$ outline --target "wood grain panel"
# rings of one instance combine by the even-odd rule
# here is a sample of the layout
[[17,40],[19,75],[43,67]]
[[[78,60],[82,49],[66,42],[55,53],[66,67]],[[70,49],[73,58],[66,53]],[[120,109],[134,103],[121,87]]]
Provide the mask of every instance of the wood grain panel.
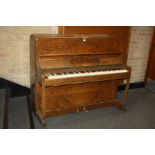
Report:
[[124,37],[128,37],[130,27],[128,26],[59,26],[59,34],[66,34],[64,35],[69,34],[103,34],[112,35],[116,35]]
[[59,26],[59,34],[67,35],[72,34],[78,34],[83,35],[88,34],[86,35],[91,34],[97,34],[104,35],[115,36],[119,36],[120,38],[124,38],[123,55],[123,60],[124,64],[126,64],[128,55],[128,51],[130,39],[131,33],[131,27],[129,26]]
[[107,65],[122,64],[122,58],[121,53],[119,54],[108,55],[100,54],[88,55],[90,54],[84,55],[77,55],[71,56],[73,55],[61,56],[44,56],[40,56],[40,60],[39,58],[40,64],[39,62],[41,69],[47,69],[53,67],[51,68],[74,67],[91,66],[95,66],[99,65],[99,66],[103,65]]
[[[48,87],[45,89],[46,107],[47,111],[56,110],[60,110],[73,108],[77,108],[80,106],[86,106],[92,104],[97,104],[101,102],[105,102],[109,100],[114,100],[116,97],[117,93],[117,82],[115,81],[110,81],[106,82],[102,82],[88,83],[73,85],[69,85],[57,87]],[[94,87],[93,88],[93,89],[90,88]]]
[[100,37],[92,38],[87,37],[85,38],[77,38],[79,37],[71,38],[73,37],[67,38],[63,38],[63,37],[61,38],[38,38],[37,43],[37,50],[38,50],[37,54],[40,55],[64,55],[66,54],[71,55],[75,55],[83,53],[84,54],[89,54],[94,53],[92,54],[99,53],[118,53],[123,52],[123,43],[124,43],[123,39],[108,39]]

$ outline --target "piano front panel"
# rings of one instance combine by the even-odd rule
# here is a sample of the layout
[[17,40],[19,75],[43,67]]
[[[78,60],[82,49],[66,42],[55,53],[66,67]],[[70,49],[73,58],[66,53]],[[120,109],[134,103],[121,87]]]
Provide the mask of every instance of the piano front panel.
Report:
[[40,61],[39,65],[40,64],[41,69],[56,68],[74,67],[90,66],[94,66],[109,65],[122,64],[122,55],[120,54],[114,54],[110,55],[106,54],[95,54],[93,55],[88,54],[84,55],[76,55],[72,56],[72,55],[55,56],[49,57],[51,56],[40,56],[39,61]]
[[103,104],[108,101],[114,101],[117,95],[117,91],[118,81],[114,81],[102,82],[86,83],[74,85],[68,85],[56,87],[46,87],[45,90],[45,113],[51,113],[55,111],[59,111],[63,110],[74,109],[83,106],[83,107],[96,104]]
[[123,52],[124,40],[121,38],[112,38],[110,39],[106,38],[102,38],[98,37],[94,38],[89,37],[83,38],[75,37],[77,38],[70,37],[66,38],[60,37],[62,38],[57,37],[59,38],[37,38],[36,44],[37,52],[38,55],[63,55],[68,54],[68,55],[87,54],[91,53],[95,54],[100,53],[98,54],[107,53],[109,54],[114,53],[118,53]]

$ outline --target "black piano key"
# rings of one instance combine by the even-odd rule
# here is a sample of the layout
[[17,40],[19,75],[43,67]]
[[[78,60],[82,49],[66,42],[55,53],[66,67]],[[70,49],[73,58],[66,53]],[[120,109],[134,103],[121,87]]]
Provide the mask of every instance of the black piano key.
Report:
[[91,72],[96,72],[96,70],[91,70]]
[[80,71],[80,73],[85,73],[85,71]]
[[68,73],[66,72],[62,72],[63,75],[66,75]]
[[65,72],[66,76],[68,73],[69,72]]
[[49,76],[55,76],[55,74],[54,73],[50,73]]
[[73,74],[77,74],[79,72],[75,71],[74,70]]
[[61,73],[56,73],[56,75],[61,75]]
[[68,74],[73,74],[73,72],[68,72]]

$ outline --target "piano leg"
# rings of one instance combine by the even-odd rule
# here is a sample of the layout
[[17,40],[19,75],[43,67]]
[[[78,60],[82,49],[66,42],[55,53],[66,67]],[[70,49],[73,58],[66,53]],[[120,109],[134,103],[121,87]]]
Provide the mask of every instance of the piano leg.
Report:
[[128,98],[128,93],[130,81],[130,77],[129,79],[126,79],[126,85],[124,98],[122,103],[118,101],[117,100],[114,104],[114,106],[120,110],[125,111],[126,110],[125,106],[127,102]]
[[41,116],[38,112],[34,111],[34,113],[40,124],[41,124],[42,128],[45,128],[46,126],[46,119],[41,117]]
[[45,103],[44,105],[45,101],[45,90],[44,79],[42,82],[42,113],[41,117],[42,115],[41,120],[41,124],[44,129],[46,126],[46,122],[45,109]]
[[114,104],[115,107],[122,111],[126,111],[125,105],[118,101],[117,100]]
[[125,94],[124,101],[124,105],[126,105],[128,98],[128,93],[130,81],[130,78],[126,80],[126,85]]
[[45,119],[41,119],[41,124],[42,128],[45,128],[46,126],[46,120]]

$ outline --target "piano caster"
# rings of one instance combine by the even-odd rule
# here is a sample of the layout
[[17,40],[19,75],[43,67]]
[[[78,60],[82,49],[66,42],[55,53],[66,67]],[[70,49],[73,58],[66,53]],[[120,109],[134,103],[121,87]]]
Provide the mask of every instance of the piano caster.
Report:
[[42,123],[42,128],[45,128],[46,127],[46,123]]
[[122,104],[118,101],[116,101],[116,103],[114,105],[116,108],[120,110],[125,112],[126,110],[125,105]]
[[42,128],[45,128],[46,126],[46,119],[45,118],[41,118],[39,114],[37,112],[36,115],[40,123]]
[[41,124],[42,128],[45,128],[46,127],[46,123],[45,119],[41,119]]
[[41,117],[39,113],[35,111],[34,110],[35,115],[42,127],[43,128],[47,127],[46,126],[46,119]]
[[126,110],[125,106],[123,106],[119,108],[120,110],[125,112]]

